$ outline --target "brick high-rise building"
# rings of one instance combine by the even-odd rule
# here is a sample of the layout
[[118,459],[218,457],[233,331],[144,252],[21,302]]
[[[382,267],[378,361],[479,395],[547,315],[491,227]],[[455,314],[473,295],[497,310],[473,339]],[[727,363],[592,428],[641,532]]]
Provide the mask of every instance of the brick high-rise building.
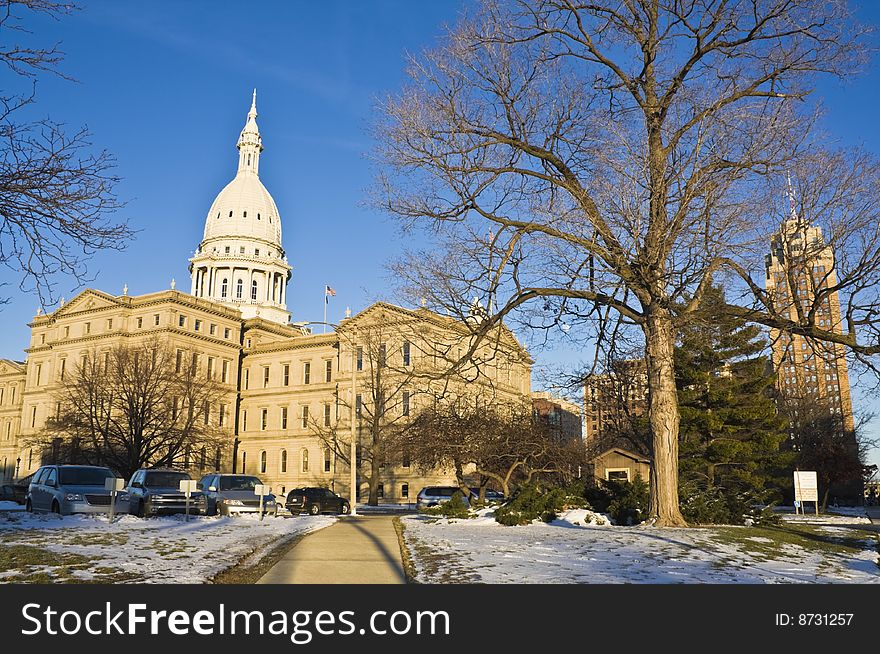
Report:
[[584,440],[588,445],[601,443],[616,442],[621,435],[629,436],[632,432],[633,420],[647,413],[647,374],[644,359],[618,360],[604,373],[590,376],[585,385],[585,421]]
[[[770,252],[766,257],[766,288],[770,297],[782,314],[797,322],[812,313],[819,328],[842,334],[839,296],[833,289],[837,283],[834,254],[831,246],[825,243],[821,228],[798,216],[792,199],[791,215],[772,237]],[[777,385],[790,421],[790,437],[795,440],[800,429],[806,426],[805,422],[829,414],[839,418],[838,424],[844,432],[853,432],[854,424],[850,389],[844,345],[826,343],[773,329],[771,335],[773,364],[778,376]]]

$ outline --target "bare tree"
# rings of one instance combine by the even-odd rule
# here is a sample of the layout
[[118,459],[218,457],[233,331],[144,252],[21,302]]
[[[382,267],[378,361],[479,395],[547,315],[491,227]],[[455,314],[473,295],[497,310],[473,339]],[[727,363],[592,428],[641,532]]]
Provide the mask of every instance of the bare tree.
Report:
[[103,352],[93,351],[62,381],[56,395],[58,412],[34,438],[34,444],[44,448],[62,449],[77,460],[108,466],[127,477],[143,466],[182,466],[213,465],[228,435],[218,424],[219,405],[229,401],[229,389],[208,376],[191,353],[164,345],[154,339],[140,344],[124,344]]
[[[815,134],[816,106],[808,100],[818,75],[848,76],[862,64],[866,34],[843,0],[608,0],[586,3],[569,0],[501,2],[485,1],[477,12],[449,32],[440,46],[411,59],[409,86],[384,103],[376,132],[381,166],[375,201],[409,225],[424,226],[437,236],[430,250],[410,253],[395,269],[410,294],[427,297],[432,307],[462,313],[474,296],[483,298],[491,316],[474,328],[477,337],[512,316],[528,327],[557,332],[596,346],[635,332],[644,347],[648,381],[648,420],[652,436],[651,517],[656,525],[685,525],[678,504],[678,414],[673,353],[676,331],[701,304],[704,292],[716,277],[727,283],[729,313],[774,329],[840,343],[866,358],[880,351],[879,311],[880,235],[877,161],[863,153],[830,151]],[[800,308],[796,318],[763,290],[763,260],[772,234],[789,215],[784,172],[794,175],[801,216],[822,226],[837,257],[837,283],[817,295],[815,307],[832,291],[847,295],[844,325],[820,326],[810,306]]]
[[419,386],[412,383],[417,374],[413,365],[403,365],[402,354],[396,351],[403,344],[400,335],[378,326],[361,331],[359,340],[357,364],[359,372],[355,398],[350,398],[341,388],[336,394],[336,416],[323,415],[310,417],[308,423],[311,432],[320,439],[324,447],[333,452],[337,460],[349,465],[351,447],[349,421],[339,416],[355,410],[358,463],[369,486],[368,504],[377,506],[379,487],[384,466],[393,464],[393,458],[397,453],[393,444],[397,431],[408,422]]
[[[472,495],[466,472],[472,470],[482,481],[491,480],[500,488],[505,497],[509,497],[515,487],[540,476],[553,475],[566,476],[569,471],[585,464],[585,451],[580,441],[562,438],[545,422],[536,418],[530,404],[479,400],[480,396],[468,396],[455,401],[438,401],[424,408],[400,436],[401,446],[407,449],[413,462],[423,469],[448,468],[454,470],[457,482],[465,496]],[[485,483],[480,483],[480,492],[484,499]]]
[[[6,65],[9,79],[0,93],[0,263],[14,273],[22,290],[36,292],[43,306],[55,302],[56,275],[70,275],[80,284],[87,280],[87,260],[97,251],[103,249],[123,249],[134,232],[124,223],[112,216],[122,206],[113,192],[119,179],[113,173],[114,159],[105,151],[94,151],[85,127],[68,133],[63,125],[47,119],[32,121],[18,119],[34,101],[38,74],[45,73],[66,77],[58,70],[64,54],[56,47],[27,47],[16,40],[30,33],[22,26],[22,12],[38,13],[59,19],[76,8],[73,4],[41,0],[2,0],[0,4],[0,62]],[[30,90],[19,93],[11,91],[17,76]]]

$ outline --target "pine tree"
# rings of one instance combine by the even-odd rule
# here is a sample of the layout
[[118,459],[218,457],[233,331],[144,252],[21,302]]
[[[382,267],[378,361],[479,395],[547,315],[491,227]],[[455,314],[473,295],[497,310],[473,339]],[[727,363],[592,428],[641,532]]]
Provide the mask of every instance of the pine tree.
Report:
[[726,315],[723,309],[725,299],[723,289],[714,285],[707,293],[700,313],[680,332],[675,357],[681,421],[680,434],[680,486],[690,494],[705,492],[722,499],[720,503],[728,508],[726,519],[737,522],[741,518],[733,507],[743,505],[744,498],[766,498],[771,490],[776,497],[785,479],[791,454],[780,450],[780,446],[786,438],[786,421],[777,412],[774,396],[774,373],[769,360],[763,353],[767,345],[759,328]]

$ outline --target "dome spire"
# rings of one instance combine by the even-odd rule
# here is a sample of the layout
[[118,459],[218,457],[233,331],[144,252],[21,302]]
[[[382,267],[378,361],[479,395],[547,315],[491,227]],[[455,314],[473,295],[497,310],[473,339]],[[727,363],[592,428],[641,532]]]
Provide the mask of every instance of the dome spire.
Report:
[[239,159],[238,174],[248,173],[259,174],[259,157],[263,148],[260,133],[256,121],[258,115],[256,107],[256,88],[253,89],[252,104],[248,113],[246,123],[240,135],[237,145],[239,152]]

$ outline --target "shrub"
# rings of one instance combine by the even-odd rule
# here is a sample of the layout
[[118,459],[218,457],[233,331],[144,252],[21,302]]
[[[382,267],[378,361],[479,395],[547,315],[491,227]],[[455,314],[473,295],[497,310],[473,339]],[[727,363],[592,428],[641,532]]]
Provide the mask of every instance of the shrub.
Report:
[[423,510],[423,513],[434,516],[449,518],[460,518],[465,519],[471,517],[470,509],[461,492],[457,492],[452,495],[451,500]]
[[746,524],[771,525],[780,524],[781,518],[773,510],[773,504],[768,502],[771,492],[735,492],[723,487],[703,488],[693,483],[682,483],[679,490],[681,511],[686,520],[693,524],[732,524],[739,525]]
[[611,497],[607,510],[616,524],[621,525],[631,525],[641,523],[647,514],[649,504],[649,491],[647,483],[638,474],[632,482],[613,481],[605,482],[606,489]]
[[638,474],[633,482],[615,481],[601,481],[585,488],[583,494],[589,504],[597,511],[601,513],[609,513],[615,524],[622,525],[637,524],[644,520],[649,507],[649,492],[648,485]]
[[494,515],[497,522],[509,526],[528,524],[537,519],[547,522],[554,520],[560,512],[570,508],[590,508],[583,496],[572,489],[557,487],[546,489],[537,484],[528,484],[519,488],[513,498],[495,510]]

